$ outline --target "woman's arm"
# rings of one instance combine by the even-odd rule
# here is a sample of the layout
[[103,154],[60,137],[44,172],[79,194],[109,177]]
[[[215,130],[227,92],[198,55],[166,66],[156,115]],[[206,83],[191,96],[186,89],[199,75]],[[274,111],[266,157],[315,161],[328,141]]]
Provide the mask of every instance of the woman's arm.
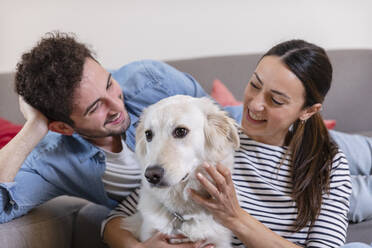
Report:
[[[158,232],[153,236],[144,242],[140,242],[136,239],[132,233],[126,230],[121,228],[122,222],[126,220],[121,217],[115,217],[108,221],[105,227],[103,236],[104,240],[109,246],[111,248],[202,248],[202,242],[191,243],[171,244],[169,239],[174,238],[164,234]],[[208,245],[203,248],[212,248],[212,245]]]
[[5,146],[0,150],[0,182],[12,182],[19,170],[27,156],[47,133],[48,131],[48,122],[47,118],[43,116],[40,112],[28,105],[20,96],[19,100],[20,106],[21,111],[26,119],[26,122],[20,132]]
[[230,170],[220,164],[216,167],[205,164],[205,169],[211,177],[215,183],[215,185],[200,173],[197,176],[200,182],[213,198],[208,199],[203,198],[194,191],[191,191],[191,195],[194,200],[209,210],[217,221],[232,231],[246,247],[254,248],[277,247],[300,247],[278,235],[241,208],[238,201],[233,183]]

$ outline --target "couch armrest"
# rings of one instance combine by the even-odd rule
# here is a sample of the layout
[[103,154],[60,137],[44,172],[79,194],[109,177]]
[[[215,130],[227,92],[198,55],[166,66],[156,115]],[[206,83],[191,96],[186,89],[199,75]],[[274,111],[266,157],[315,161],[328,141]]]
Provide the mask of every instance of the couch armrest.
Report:
[[0,224],[0,241],[1,247],[14,248],[32,248],[47,247],[60,248],[71,247],[72,239],[72,233],[74,228],[74,224],[77,213],[88,201],[78,198],[65,196],[61,196],[45,203],[34,209],[26,215],[4,224]]

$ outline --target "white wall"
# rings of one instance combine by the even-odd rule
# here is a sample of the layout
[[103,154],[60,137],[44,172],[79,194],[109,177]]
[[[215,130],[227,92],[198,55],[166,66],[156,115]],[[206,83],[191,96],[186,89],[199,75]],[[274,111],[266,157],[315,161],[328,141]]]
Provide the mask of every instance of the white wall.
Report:
[[0,72],[13,71],[17,62],[24,51],[31,48],[42,35],[51,30],[59,30],[77,33],[80,41],[90,44],[104,66],[114,68],[130,61],[143,58],[166,59],[185,58],[198,56],[258,52],[264,51],[277,42],[292,38],[303,38],[329,49],[336,48],[372,48],[372,1],[367,0],[218,0],[61,0],[0,0]]

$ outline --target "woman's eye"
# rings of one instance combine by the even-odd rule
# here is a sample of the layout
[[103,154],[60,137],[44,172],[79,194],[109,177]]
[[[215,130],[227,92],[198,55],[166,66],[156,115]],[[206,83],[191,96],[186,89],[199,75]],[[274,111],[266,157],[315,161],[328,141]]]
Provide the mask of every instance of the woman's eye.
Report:
[[153,138],[153,134],[151,130],[146,130],[145,133],[146,138],[147,142],[151,142],[152,138]]
[[252,82],[250,82],[251,86],[256,89],[260,89],[258,85],[257,85]]
[[185,137],[188,133],[188,129],[181,127],[176,128],[174,129],[173,134],[174,138],[181,138]]
[[275,100],[275,98],[271,98],[274,104],[278,105],[282,105],[285,103]]

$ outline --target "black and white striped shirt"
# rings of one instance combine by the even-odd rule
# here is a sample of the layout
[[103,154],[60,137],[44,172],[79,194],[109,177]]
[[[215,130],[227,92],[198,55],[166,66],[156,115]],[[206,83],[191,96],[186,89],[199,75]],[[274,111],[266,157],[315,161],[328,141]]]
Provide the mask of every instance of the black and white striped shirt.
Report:
[[[240,139],[241,145],[235,154],[235,163],[232,177],[241,207],[254,217],[273,231],[291,242],[307,247],[338,247],[344,244],[346,235],[346,230],[348,225],[347,214],[349,207],[349,199],[351,192],[351,181],[346,158],[342,152],[338,152],[333,159],[330,184],[330,194],[323,194],[323,199],[320,214],[310,231],[308,226],[297,232],[291,232],[294,222],[297,217],[297,209],[291,196],[292,188],[290,173],[290,158],[285,156],[287,152],[287,147],[274,146],[260,143],[249,138],[244,133],[240,133]],[[234,237],[233,242],[235,247],[245,247],[242,243]]]
[[[240,138],[241,146],[235,153],[235,163],[232,177],[241,207],[250,214],[273,231],[288,240],[299,245],[307,247],[338,247],[344,244],[346,235],[346,230],[348,225],[347,214],[349,207],[349,199],[351,192],[351,182],[347,160],[342,152],[337,153],[333,160],[330,184],[330,194],[324,194],[320,214],[310,231],[308,226],[297,232],[292,232],[294,221],[297,217],[297,209],[291,196],[292,186],[290,175],[290,158],[286,157],[287,147],[274,146],[260,143],[249,138],[244,133],[240,133]],[[113,210],[108,218],[102,225],[102,231],[106,222],[112,218],[119,216],[127,217],[135,212],[138,199],[138,191],[136,191]],[[240,240],[233,236],[233,247],[245,247]]]

